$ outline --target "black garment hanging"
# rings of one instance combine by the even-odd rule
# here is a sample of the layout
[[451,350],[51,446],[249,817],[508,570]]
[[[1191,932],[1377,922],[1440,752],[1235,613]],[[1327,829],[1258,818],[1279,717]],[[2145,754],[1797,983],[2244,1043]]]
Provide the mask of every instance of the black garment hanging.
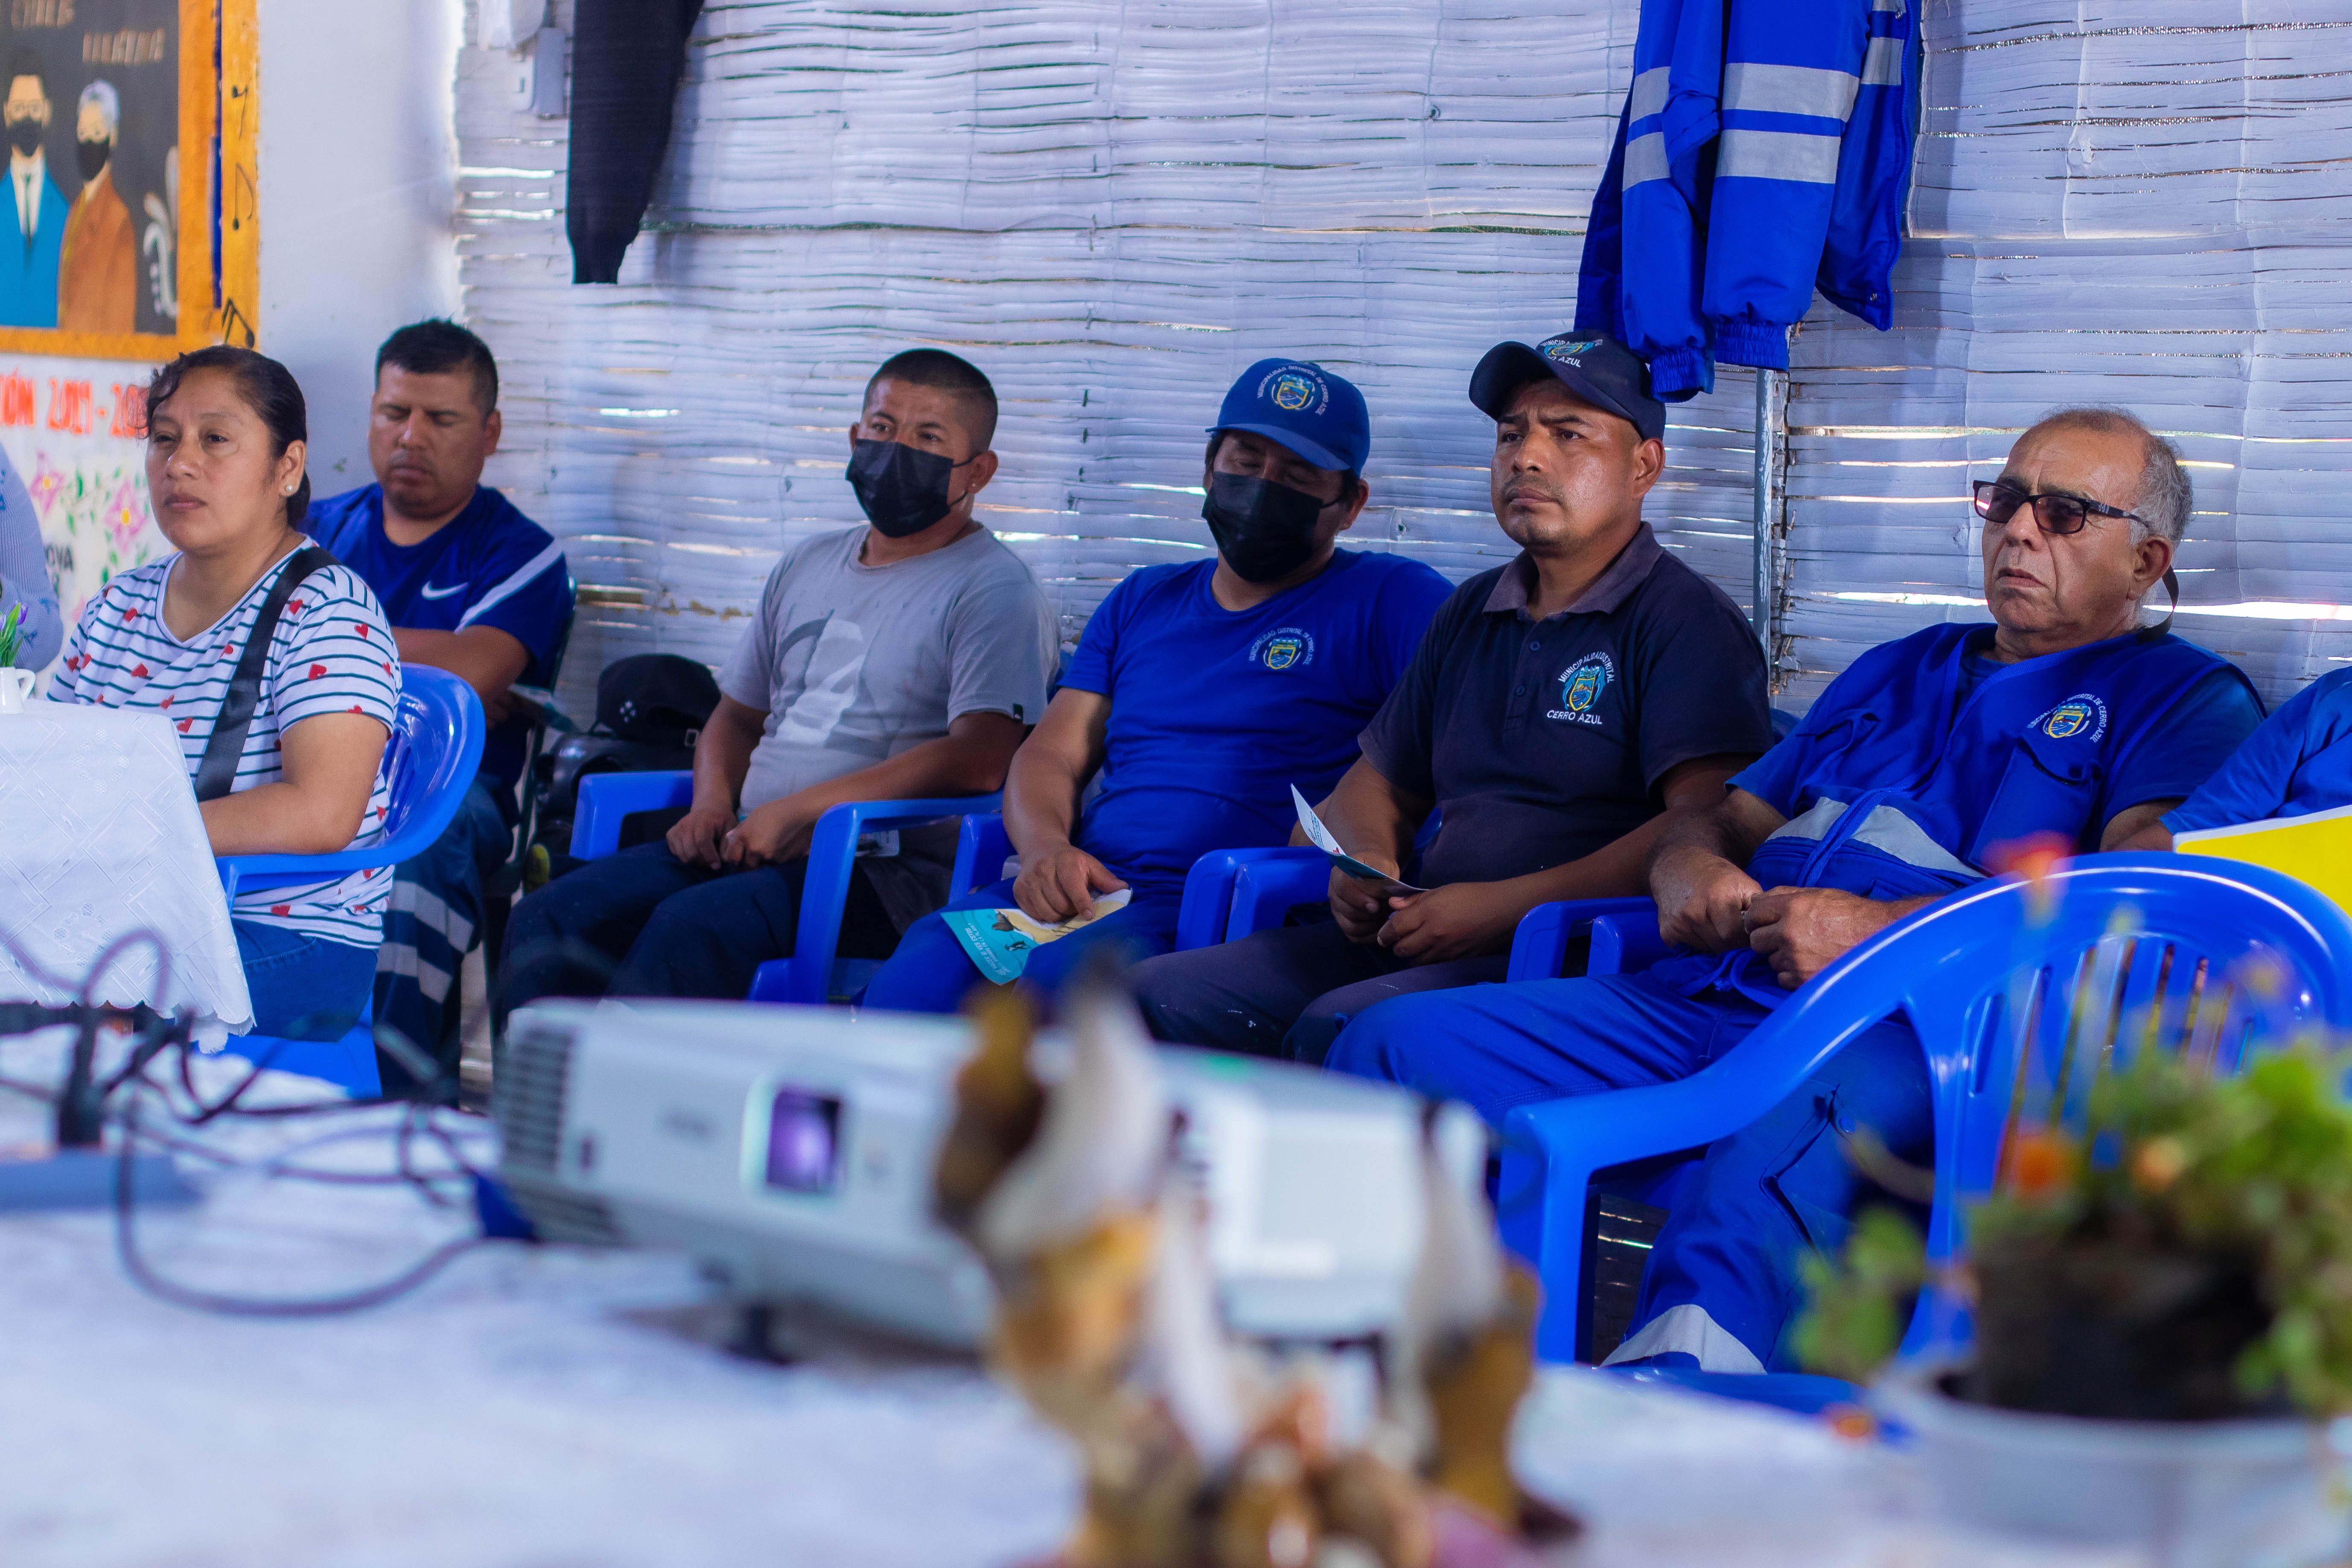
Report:
[[575,262],[574,283],[614,282],[628,246],[637,235],[670,135],[675,95],[684,67],[686,41],[702,6],[702,0],[577,0],[572,53],[570,160],[567,184],[567,230]]

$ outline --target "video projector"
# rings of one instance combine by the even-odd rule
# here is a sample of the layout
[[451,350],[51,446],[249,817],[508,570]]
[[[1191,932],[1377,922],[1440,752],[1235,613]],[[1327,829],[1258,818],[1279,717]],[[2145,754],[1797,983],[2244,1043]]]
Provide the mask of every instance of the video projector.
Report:
[[[547,1240],[686,1251],[744,1303],[812,1302],[841,1315],[946,1345],[976,1344],[989,1320],[992,1289],[979,1259],[929,1214],[933,1162],[952,1114],[953,1078],[973,1044],[961,1018],[721,1002],[549,1002],[516,1011],[494,1091],[505,1142],[500,1179]],[[1166,1047],[1158,1054],[1179,1122],[1177,1159],[1196,1170],[1208,1205],[1207,1247],[1228,1321],[1236,1332],[1275,1340],[1334,1341],[1371,1334],[1396,1320],[1422,1245],[1421,1102],[1402,1090],[1275,1062]],[[1435,1137],[1444,1165],[1471,1191],[1484,1179],[1486,1133],[1470,1111],[1454,1105],[1439,1115]],[[1037,1043],[1041,1063],[1061,1047],[1050,1029]]]

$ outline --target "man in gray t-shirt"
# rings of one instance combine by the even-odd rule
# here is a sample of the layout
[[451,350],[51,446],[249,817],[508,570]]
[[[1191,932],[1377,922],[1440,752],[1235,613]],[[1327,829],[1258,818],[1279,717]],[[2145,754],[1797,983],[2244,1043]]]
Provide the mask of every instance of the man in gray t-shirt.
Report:
[[[896,356],[876,372],[852,438],[848,476],[870,524],[807,539],[788,550],[771,574],[750,628],[719,674],[722,697],[696,746],[693,805],[660,844],[638,846],[583,868],[521,901],[509,922],[500,1012],[547,994],[742,997],[759,963],[792,954],[811,834],[823,811],[843,802],[985,794],[1001,788],[1013,753],[1043,710],[1056,647],[1054,616],[1030,571],[972,518],[973,499],[994,474],[995,395],[979,371],[940,350],[914,350]],[[886,958],[906,925],[944,901],[954,833],[948,826],[885,836],[857,860],[837,949],[844,956]]]

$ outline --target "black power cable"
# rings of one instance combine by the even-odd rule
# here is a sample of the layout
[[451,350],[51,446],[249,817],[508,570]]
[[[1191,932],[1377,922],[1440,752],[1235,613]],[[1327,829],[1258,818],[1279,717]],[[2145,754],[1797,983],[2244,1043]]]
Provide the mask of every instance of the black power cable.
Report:
[[[454,1202],[434,1184],[477,1176],[447,1131],[432,1122],[430,1103],[377,1098],[248,1108],[238,1103],[268,1067],[268,1058],[253,1066],[221,1100],[208,1103],[194,1083],[193,1012],[165,1017],[148,1006],[110,1007],[93,1000],[101,978],[123,952],[142,941],[156,952],[159,994],[168,994],[169,952],[153,931],[142,930],[117,940],[99,955],[79,988],[67,988],[47,973],[2,932],[0,940],[28,974],[55,990],[78,989],[77,1002],[54,1006],[35,1003],[0,1002],[0,1036],[26,1034],[66,1024],[78,1030],[66,1079],[57,1090],[4,1079],[0,1086],[55,1104],[61,1147],[89,1147],[99,1143],[107,1121],[118,1121],[121,1131],[114,1201],[116,1252],[126,1275],[142,1290],[176,1306],[224,1315],[265,1318],[310,1318],[353,1312],[386,1303],[421,1286],[487,1237],[478,1235],[454,1238],[395,1276],[353,1291],[308,1298],[250,1298],[187,1287],[159,1275],[139,1251],[135,1163],[141,1145],[166,1147],[235,1169],[241,1162],[185,1140],[144,1129],[140,1121],[141,1091],[152,1091],[182,1126],[198,1128],[224,1116],[284,1118],[404,1103],[409,1106],[394,1135],[397,1170],[389,1173],[342,1173],[265,1164],[265,1173],[336,1184],[406,1184],[440,1208]],[[98,1030],[107,1025],[130,1025],[136,1037],[123,1067],[101,1081],[94,1067]],[[378,1039],[404,1066],[426,1065],[432,1078],[427,1092],[442,1088],[437,1065],[390,1028],[379,1026]],[[178,1083],[190,1103],[185,1111],[173,1104],[170,1089],[148,1075],[158,1056],[176,1047]],[[414,1142],[420,1133],[438,1143],[454,1168],[439,1173],[419,1170],[414,1162]]]

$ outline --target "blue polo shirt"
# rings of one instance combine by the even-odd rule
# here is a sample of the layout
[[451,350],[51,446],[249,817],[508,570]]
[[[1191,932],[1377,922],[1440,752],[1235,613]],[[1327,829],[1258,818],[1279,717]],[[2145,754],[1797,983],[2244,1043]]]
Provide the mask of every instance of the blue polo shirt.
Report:
[[2266,720],[2182,805],[2163,816],[2164,826],[2174,834],[2282,817],[2293,817],[2352,805],[2352,669],[2338,669],[2309,684]]
[[1437,615],[1408,673],[1361,739],[1364,756],[1395,787],[1436,803],[1443,824],[1422,855],[1417,880],[1425,885],[1507,879],[1580,859],[1630,832],[1664,808],[1659,785],[1675,766],[1700,756],[1763,754],[1773,743],[1763,654],[1743,615],[1717,588],[1662,549],[1645,523],[1600,577],[1568,608],[1537,622],[1528,612],[1534,566],[1527,555],[1462,584]]
[[1449,585],[1426,565],[1391,555],[1340,551],[1318,576],[1246,611],[1226,611],[1210,592],[1216,561],[1143,568],[1128,575],[1095,610],[1060,685],[1099,693],[1111,699],[1099,792],[1084,812],[1074,841],[1141,893],[1177,894],[1192,862],[1209,850],[1286,844],[1297,821],[1289,793],[1294,784],[1312,800],[1328,794],[1357,756],[1357,734],[1396,684]]
[[[396,544],[384,532],[383,488],[373,484],[312,503],[309,517],[310,535],[369,584],[394,627],[453,632],[475,626],[495,626],[520,641],[531,658],[522,683],[548,685],[560,639],[573,610],[573,588],[563,551],[554,538],[490,487],[482,485],[458,515],[415,547]],[[503,787],[494,792],[506,810],[521,769],[527,724],[512,722],[493,729],[486,739],[480,771]]]

